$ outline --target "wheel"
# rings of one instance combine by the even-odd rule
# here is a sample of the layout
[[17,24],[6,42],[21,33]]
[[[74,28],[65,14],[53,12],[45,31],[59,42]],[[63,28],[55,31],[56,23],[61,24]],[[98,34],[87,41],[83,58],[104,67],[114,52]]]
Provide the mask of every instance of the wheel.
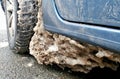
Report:
[[1,6],[3,11],[5,12],[5,6],[4,2],[6,1],[2,0],[0,2],[1,2]]
[[28,52],[29,50],[28,51],[29,45],[29,43],[34,32],[33,31],[34,26],[36,25],[37,19],[37,0],[5,0],[5,3],[3,4],[7,5],[5,7],[6,20],[7,28],[8,38],[9,46],[10,48],[13,52],[22,54]]

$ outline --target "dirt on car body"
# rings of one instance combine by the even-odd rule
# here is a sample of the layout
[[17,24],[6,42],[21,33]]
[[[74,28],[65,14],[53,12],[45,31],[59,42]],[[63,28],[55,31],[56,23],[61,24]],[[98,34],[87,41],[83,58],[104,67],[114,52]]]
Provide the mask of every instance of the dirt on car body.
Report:
[[96,67],[104,68],[106,67],[110,68],[114,70],[116,70],[120,63],[120,55],[118,54],[116,54],[108,50],[106,50],[100,47],[91,45],[86,43],[79,42],[68,37],[54,33],[49,32],[44,29],[44,26],[42,18],[42,10],[41,5],[42,7],[41,0],[38,0],[39,7],[38,16],[38,21],[36,27],[34,29],[35,32],[30,43],[30,54],[34,56],[37,59],[38,63],[43,64],[47,64],[45,65],[52,64],[56,64],[63,69],[66,67],[67,67],[74,71],[78,71],[82,72],[87,73],[91,70]]

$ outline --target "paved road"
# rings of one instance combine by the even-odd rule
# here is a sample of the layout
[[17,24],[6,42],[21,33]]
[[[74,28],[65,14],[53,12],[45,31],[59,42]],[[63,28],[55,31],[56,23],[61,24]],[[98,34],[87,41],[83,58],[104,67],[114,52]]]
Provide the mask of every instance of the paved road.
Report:
[[[120,79],[119,73],[120,75],[120,69],[116,72],[112,72],[111,70],[107,69],[99,70],[101,69],[95,69],[88,74],[78,73],[72,72],[68,70],[64,70],[64,71],[59,68],[56,66],[51,66],[39,65],[36,60],[32,56],[28,55],[23,55],[15,54],[11,52],[8,46],[6,30],[5,22],[5,18],[4,14],[1,9],[1,5],[0,8],[0,79],[104,79],[102,78],[107,79]],[[104,72],[106,73],[103,73]]]
[[7,40],[6,27],[5,16],[1,8],[1,5],[0,8],[0,79],[79,79],[79,77],[75,75],[73,75],[67,72],[68,71],[63,71],[57,67],[55,65],[54,67],[52,66],[39,65],[37,62],[32,56],[28,55],[21,55],[12,53],[9,48]]

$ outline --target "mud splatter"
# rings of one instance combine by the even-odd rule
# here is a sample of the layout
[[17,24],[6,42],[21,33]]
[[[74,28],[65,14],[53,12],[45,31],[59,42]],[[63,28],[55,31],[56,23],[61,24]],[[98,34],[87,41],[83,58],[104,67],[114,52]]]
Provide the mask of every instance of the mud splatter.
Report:
[[35,28],[34,27],[35,34],[34,34],[30,43],[30,54],[34,56],[37,59],[38,63],[43,64],[47,64],[45,65],[52,64],[56,64],[63,69],[66,67],[70,68],[71,70],[81,72],[88,73],[92,68],[99,67],[101,68],[108,67],[114,70],[117,70],[118,65],[119,67],[120,59],[120,55],[109,51],[104,49],[100,47],[99,47],[84,43],[81,43],[70,38],[65,36],[54,33],[49,32],[45,30],[44,29],[42,17],[41,0],[38,0],[39,6],[38,18],[38,22]]

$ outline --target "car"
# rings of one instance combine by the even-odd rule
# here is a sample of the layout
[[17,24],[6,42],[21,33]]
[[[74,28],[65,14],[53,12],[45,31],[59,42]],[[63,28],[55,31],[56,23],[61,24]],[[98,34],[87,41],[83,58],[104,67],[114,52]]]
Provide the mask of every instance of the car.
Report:
[[[92,49],[92,51],[95,57],[98,56],[98,58],[92,59],[89,60],[90,62],[97,62],[96,59],[98,59],[101,58],[101,60],[104,60],[104,57],[106,57],[105,61],[108,61],[107,59],[111,59],[109,57],[113,54],[115,54],[115,55],[113,55],[113,61],[120,62],[119,59],[120,59],[119,53],[120,54],[120,5],[119,4],[120,2],[119,0],[91,0],[91,1],[88,1],[88,0],[2,0],[3,6],[6,14],[8,39],[11,50],[13,50],[15,53],[25,53],[25,52],[28,52],[30,48],[30,51],[33,54],[35,51],[37,51],[37,53],[35,53],[36,54],[35,57],[37,58],[40,63],[57,63],[59,62],[60,65],[61,63],[64,64],[64,66],[66,66],[74,69],[73,70],[75,70],[74,67],[68,66],[72,64],[73,65],[73,63],[68,62],[68,60],[70,61],[70,59],[69,56],[71,57],[70,55],[68,55],[68,60],[67,60],[67,56],[65,56],[65,53],[63,55],[63,57],[66,57],[66,58],[63,58],[63,61],[61,56],[61,62],[60,61],[59,56],[58,59],[57,58],[56,55],[53,55],[53,56],[48,51],[50,52],[58,52],[58,50],[60,49],[59,47],[62,47],[55,42],[56,40],[55,39],[61,41],[61,38],[63,43],[63,37],[66,41],[70,41],[67,43],[68,47],[64,48],[64,50],[61,48],[63,51],[62,52],[64,52],[68,50],[67,52],[71,49],[71,51],[73,51],[73,49],[78,50],[80,51],[81,49],[76,49],[77,47],[81,47],[84,52],[81,52],[85,54],[85,52],[88,52],[91,53],[91,51],[90,51]],[[103,67],[107,66],[108,67],[114,68],[111,66],[104,64],[105,66],[100,65],[100,64],[102,64],[104,61],[101,61],[99,62],[99,66],[102,68]],[[53,57],[53,59],[47,57],[46,52],[47,52],[47,54],[50,54],[49,56]],[[40,56],[36,56],[38,53],[44,52],[44,54],[39,54]],[[46,42],[48,42],[54,45],[45,44]],[[76,71],[83,71],[78,68],[76,69]],[[116,60],[114,59],[116,55],[118,55],[116,59],[118,58],[118,60]],[[91,65],[91,68],[87,70],[91,70],[94,66]],[[36,26],[37,28],[34,29],[35,30],[35,32],[33,31],[33,29]],[[57,56],[61,55],[61,53],[59,53]],[[66,61],[68,65],[64,64]],[[89,54],[86,54],[89,57],[90,55]],[[76,58],[78,55],[75,55],[76,56],[75,59],[78,59]],[[57,61],[56,62],[54,58],[56,58]],[[77,64],[81,64],[75,60],[77,62]],[[39,37],[43,35],[44,37]],[[75,49],[75,44],[77,46]],[[87,47],[89,48],[89,50],[87,50]],[[85,60],[88,61],[89,58]],[[71,43],[74,43],[74,46]],[[95,65],[95,67],[98,66],[98,65]],[[39,26],[43,26],[43,27],[39,27]],[[45,37],[45,35],[49,37]],[[48,38],[52,38],[50,40]],[[45,55],[45,56],[41,56],[41,55]],[[107,64],[111,64],[109,62]],[[65,44],[66,44],[66,42],[64,41]],[[84,49],[85,46],[86,46],[86,48]],[[73,55],[74,53],[72,52],[73,54],[70,54]],[[39,45],[36,45],[36,44],[39,44]],[[92,48],[89,48],[89,47],[92,47]],[[102,51],[99,51],[99,50],[102,50]],[[74,65],[76,67],[76,64]],[[82,65],[85,65],[85,64],[82,64]],[[41,28],[42,30],[40,30]],[[44,33],[43,31],[45,31]],[[46,31],[48,31],[47,33]],[[57,33],[58,35],[56,35]],[[60,37],[59,35],[61,35]],[[56,38],[55,36],[57,36]],[[33,38],[32,40],[31,38]],[[37,40],[37,42],[35,42]],[[42,41],[40,41],[41,39]],[[51,42],[50,40],[52,40]],[[34,48],[36,46],[36,48]],[[49,48],[48,46],[50,46]],[[41,47],[43,47],[42,49]],[[46,49],[47,51],[45,51]],[[48,59],[48,61],[46,59]],[[71,61],[73,61],[72,59]],[[40,51],[43,50],[43,51]],[[81,61],[81,60],[78,60]],[[40,46],[41,45],[41,47]],[[45,59],[44,58],[45,57]]]
[[[119,0],[113,1],[114,0],[95,1],[97,0],[89,1],[83,0],[77,1],[79,0],[75,1],[69,0],[70,1],[64,0],[66,1],[52,0],[48,1],[44,0],[43,3],[43,19],[44,21],[45,29],[62,34],[73,37],[74,38],[81,41],[87,42],[91,44],[100,46],[107,49],[120,53],[120,28],[119,23],[120,25],[119,16],[120,18],[119,7],[120,5],[116,3],[119,3]],[[17,21],[17,10],[19,9],[17,0],[15,0],[14,3],[14,8],[16,8],[16,12],[14,12]],[[36,15],[37,12],[35,11],[31,11],[35,13],[34,15]],[[8,2],[9,2],[13,0],[5,0]],[[33,26],[36,22],[36,19],[34,24],[33,22]],[[25,6],[29,5],[26,3],[28,5],[23,5]],[[28,15],[25,17],[29,17]],[[14,47],[13,45],[13,47],[11,46],[13,49]],[[35,3],[34,7],[36,5]],[[35,16],[34,20],[36,18]],[[32,18],[31,22],[33,20]],[[73,4],[74,3],[76,4]]]
[[104,0],[100,1],[94,0],[90,1],[86,0],[63,0],[65,1],[58,0],[54,0],[46,1],[47,0],[43,1],[43,18],[45,26],[46,29],[55,32],[60,33],[65,35],[70,36],[77,39],[78,40],[90,43],[94,45],[97,45],[107,49],[115,51],[119,53],[120,51],[120,25],[120,10],[119,6],[120,6],[118,3],[120,3],[119,0],[113,1],[115,0]]

